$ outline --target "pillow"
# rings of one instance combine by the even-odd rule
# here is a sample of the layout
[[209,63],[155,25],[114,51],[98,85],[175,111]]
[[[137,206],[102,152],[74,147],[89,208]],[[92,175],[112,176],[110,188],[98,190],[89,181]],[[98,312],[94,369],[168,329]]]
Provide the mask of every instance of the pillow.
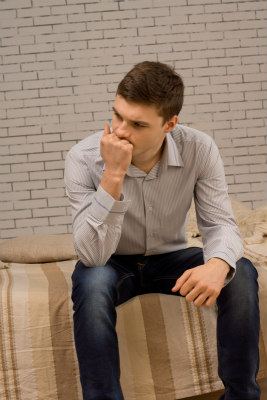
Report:
[[72,236],[71,234],[49,235],[35,235],[23,236],[7,240],[1,243],[0,244],[0,260],[5,262],[24,263],[35,263],[61,261],[78,258],[75,252],[73,244]]

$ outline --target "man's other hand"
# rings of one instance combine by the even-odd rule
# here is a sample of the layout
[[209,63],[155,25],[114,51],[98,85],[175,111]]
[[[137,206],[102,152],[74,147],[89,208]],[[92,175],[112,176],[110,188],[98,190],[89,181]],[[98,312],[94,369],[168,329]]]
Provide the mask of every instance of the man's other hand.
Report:
[[173,292],[180,290],[180,294],[185,297],[187,302],[193,302],[197,306],[201,306],[210,307],[216,300],[220,293],[222,288],[223,288],[225,279],[230,269],[229,265],[224,261],[218,258],[212,258],[205,264],[195,267],[184,272],[182,276],[177,280],[175,285],[172,289]]

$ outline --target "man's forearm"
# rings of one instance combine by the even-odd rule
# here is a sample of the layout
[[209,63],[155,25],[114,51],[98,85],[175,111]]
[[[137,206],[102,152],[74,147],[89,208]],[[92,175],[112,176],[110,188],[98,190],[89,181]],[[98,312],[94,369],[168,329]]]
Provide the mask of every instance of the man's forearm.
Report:
[[122,189],[124,179],[124,175],[123,174],[117,175],[115,175],[111,173],[107,170],[105,170],[102,177],[101,182],[100,184],[102,188],[116,200],[118,201],[121,199]]

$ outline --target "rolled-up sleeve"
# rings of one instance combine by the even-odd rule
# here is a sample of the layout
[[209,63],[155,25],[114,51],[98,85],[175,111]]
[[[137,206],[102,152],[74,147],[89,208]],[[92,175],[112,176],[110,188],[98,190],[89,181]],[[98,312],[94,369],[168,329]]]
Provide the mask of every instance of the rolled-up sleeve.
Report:
[[205,262],[214,257],[220,258],[227,262],[231,268],[225,283],[229,282],[235,274],[236,262],[243,256],[243,249],[242,240],[233,213],[230,200],[228,194],[228,190],[225,178],[223,163],[216,145],[212,140],[210,148],[202,150],[199,156],[203,162],[196,182],[194,195],[198,225],[203,241],[204,260]]
[[85,266],[98,266],[105,265],[106,262],[115,251],[120,239],[124,216],[129,206],[129,201],[124,200],[123,195],[120,201],[116,200],[103,189],[100,184],[96,189],[90,171],[90,166],[81,159],[81,156],[72,149],[67,155],[65,163],[65,177],[66,193],[69,199],[72,208],[73,230],[73,236],[74,246],[78,256]]

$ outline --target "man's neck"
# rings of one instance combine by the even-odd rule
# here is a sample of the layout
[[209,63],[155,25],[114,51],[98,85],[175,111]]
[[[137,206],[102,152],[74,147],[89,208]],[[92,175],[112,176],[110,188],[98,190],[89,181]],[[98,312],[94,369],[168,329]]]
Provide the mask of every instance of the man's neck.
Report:
[[142,159],[142,157],[138,158],[139,157],[133,158],[132,163],[134,166],[148,174],[161,158],[165,145],[165,141],[163,144],[156,154],[150,157],[151,158]]

